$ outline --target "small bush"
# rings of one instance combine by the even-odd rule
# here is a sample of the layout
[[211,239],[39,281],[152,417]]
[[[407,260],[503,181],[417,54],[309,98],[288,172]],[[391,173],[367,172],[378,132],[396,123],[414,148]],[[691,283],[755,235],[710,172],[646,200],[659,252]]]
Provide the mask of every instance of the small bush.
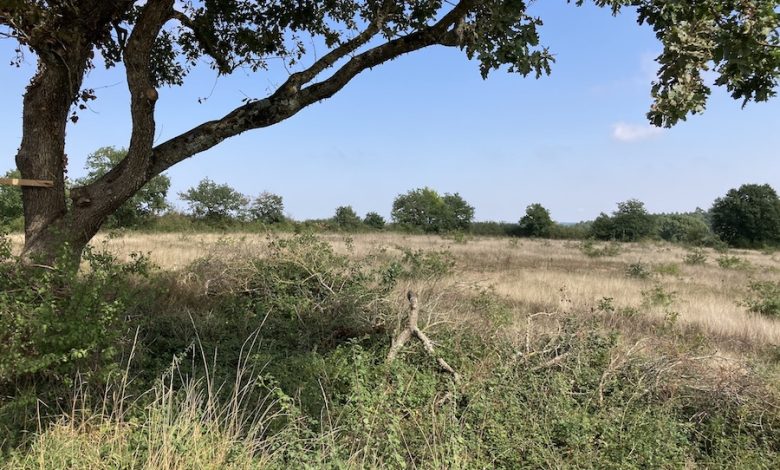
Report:
[[755,281],[748,285],[749,293],[748,297],[744,300],[744,304],[749,311],[772,317],[780,317],[780,282],[764,281]]
[[717,262],[720,267],[724,269],[746,270],[750,268],[750,263],[746,260],[743,259],[736,256],[724,255],[718,257]]
[[707,257],[704,251],[700,248],[697,248],[690,251],[683,259],[684,263],[688,265],[703,265],[706,263]]
[[652,288],[641,292],[643,299],[643,304],[647,306],[668,307],[672,305],[676,296],[676,292],[665,290],[662,285],[658,284]]
[[614,242],[608,244],[598,245],[591,240],[585,240],[580,245],[580,249],[582,253],[589,257],[610,257],[617,256],[620,252],[620,246],[618,243]]
[[652,273],[648,266],[645,263],[639,262],[629,264],[626,270],[626,274],[628,277],[640,279],[648,279],[652,274]]

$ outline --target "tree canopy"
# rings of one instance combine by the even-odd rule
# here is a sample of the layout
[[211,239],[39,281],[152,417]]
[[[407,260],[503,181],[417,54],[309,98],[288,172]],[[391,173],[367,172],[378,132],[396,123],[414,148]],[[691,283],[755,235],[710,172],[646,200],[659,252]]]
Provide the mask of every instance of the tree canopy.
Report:
[[474,215],[474,208],[467,203],[458,193],[441,196],[433,189],[426,187],[412,190],[397,197],[394,201],[391,215],[395,223],[408,229],[430,232],[444,232],[456,230],[468,230]]
[[[51,253],[65,241],[79,253],[105,220],[153,178],[177,163],[246,131],[275,125],[310,105],[333,96],[361,72],[431,45],[456,48],[475,61],[483,78],[496,69],[538,77],[550,73],[555,56],[541,41],[543,19],[528,12],[530,1],[518,0],[361,0],[312,1],[308,0],[116,0],[6,0],[0,4],[0,36],[17,41],[20,55],[30,50],[38,61],[38,70],[25,90],[21,144],[15,160],[23,178],[52,179],[55,187],[47,191],[24,188],[25,253]],[[745,102],[766,100],[775,95],[780,61],[777,2],[768,0],[698,0],[694,2],[659,0],[592,0],[613,13],[635,13],[639,22],[650,25],[663,46],[658,76],[651,88],[653,102],[647,116],[654,125],[670,126],[705,107],[711,89],[702,76],[706,70],[715,73],[714,85],[725,87],[734,98]],[[129,91],[132,128],[125,158],[100,177],[66,193],[65,124],[78,119],[78,112],[101,93],[82,86],[86,72],[99,63],[111,68],[122,63]],[[199,125],[163,142],[156,142],[155,106],[159,97],[157,87],[183,85],[190,71],[205,62],[220,76],[239,70],[259,71],[278,66],[288,73],[286,80],[265,97],[247,99],[222,117]],[[584,0],[569,1],[580,6]]]
[[180,198],[187,202],[193,216],[209,223],[224,223],[241,216],[249,203],[248,198],[227,184],[219,184],[205,177],[197,186],[190,188],[186,191],[179,194]]
[[521,235],[531,237],[549,237],[555,224],[551,218],[548,210],[538,203],[527,206],[525,215],[520,219],[518,230]]
[[724,197],[716,199],[711,210],[713,231],[724,241],[734,246],[743,247],[754,247],[766,244],[780,244],[780,200],[776,191],[767,184],[745,184],[736,189],[730,189]]
[[644,203],[636,199],[630,199],[626,201],[618,203],[618,209],[612,213],[612,217],[602,213],[593,221],[591,228],[592,234],[595,238],[609,240],[630,241],[634,241],[649,237],[653,234],[655,227],[655,220],[647,211],[644,206]]

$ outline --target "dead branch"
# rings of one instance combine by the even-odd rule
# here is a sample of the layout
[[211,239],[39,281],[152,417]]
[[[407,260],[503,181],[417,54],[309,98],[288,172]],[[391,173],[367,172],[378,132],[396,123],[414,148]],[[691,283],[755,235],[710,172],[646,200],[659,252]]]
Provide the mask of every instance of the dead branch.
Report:
[[411,290],[406,294],[410,305],[410,310],[407,327],[394,339],[386,360],[387,364],[393,362],[406,342],[414,336],[418,338],[422,343],[424,348],[429,355],[434,358],[441,369],[453,375],[455,383],[459,382],[460,376],[443,358],[436,356],[432,341],[419,329],[418,324],[419,311],[417,297]]

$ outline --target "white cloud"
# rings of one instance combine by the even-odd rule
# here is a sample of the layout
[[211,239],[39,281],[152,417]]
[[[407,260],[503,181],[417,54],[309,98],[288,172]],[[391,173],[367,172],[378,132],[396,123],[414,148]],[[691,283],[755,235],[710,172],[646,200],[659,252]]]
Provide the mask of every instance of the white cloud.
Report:
[[650,139],[658,136],[665,131],[661,128],[645,124],[643,125],[635,124],[631,124],[623,122],[613,124],[612,138],[621,142],[635,142]]

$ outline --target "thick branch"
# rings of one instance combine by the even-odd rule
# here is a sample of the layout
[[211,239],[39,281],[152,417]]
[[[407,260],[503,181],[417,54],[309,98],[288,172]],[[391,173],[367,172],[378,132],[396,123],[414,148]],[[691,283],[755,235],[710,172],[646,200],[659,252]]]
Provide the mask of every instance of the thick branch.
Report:
[[[152,177],[149,173],[155,129],[154,111],[158,93],[152,80],[151,61],[152,50],[156,39],[166,21],[170,18],[174,0],[150,0],[146,4],[140,14],[126,45],[123,56],[131,99],[132,132],[127,155],[117,166],[93,183],[84,187],[74,189],[71,194],[76,210],[93,211],[106,215],[121,204]],[[92,195],[100,194],[100,200]]]
[[440,20],[431,26],[390,41],[359,54],[352,58],[327,79],[298,90],[301,84],[312,79],[339,59],[353,51],[375,34],[371,26],[354,39],[343,44],[321,59],[308,69],[293,76],[271,96],[242,106],[218,120],[205,123],[165,142],[154,148],[153,174],[158,174],[175,164],[191,156],[209,149],[228,138],[249,130],[271,126],[292,116],[310,104],[331,97],[359,73],[410,52],[437,44],[453,45],[454,27],[465,17],[474,5],[475,1],[461,1]]

